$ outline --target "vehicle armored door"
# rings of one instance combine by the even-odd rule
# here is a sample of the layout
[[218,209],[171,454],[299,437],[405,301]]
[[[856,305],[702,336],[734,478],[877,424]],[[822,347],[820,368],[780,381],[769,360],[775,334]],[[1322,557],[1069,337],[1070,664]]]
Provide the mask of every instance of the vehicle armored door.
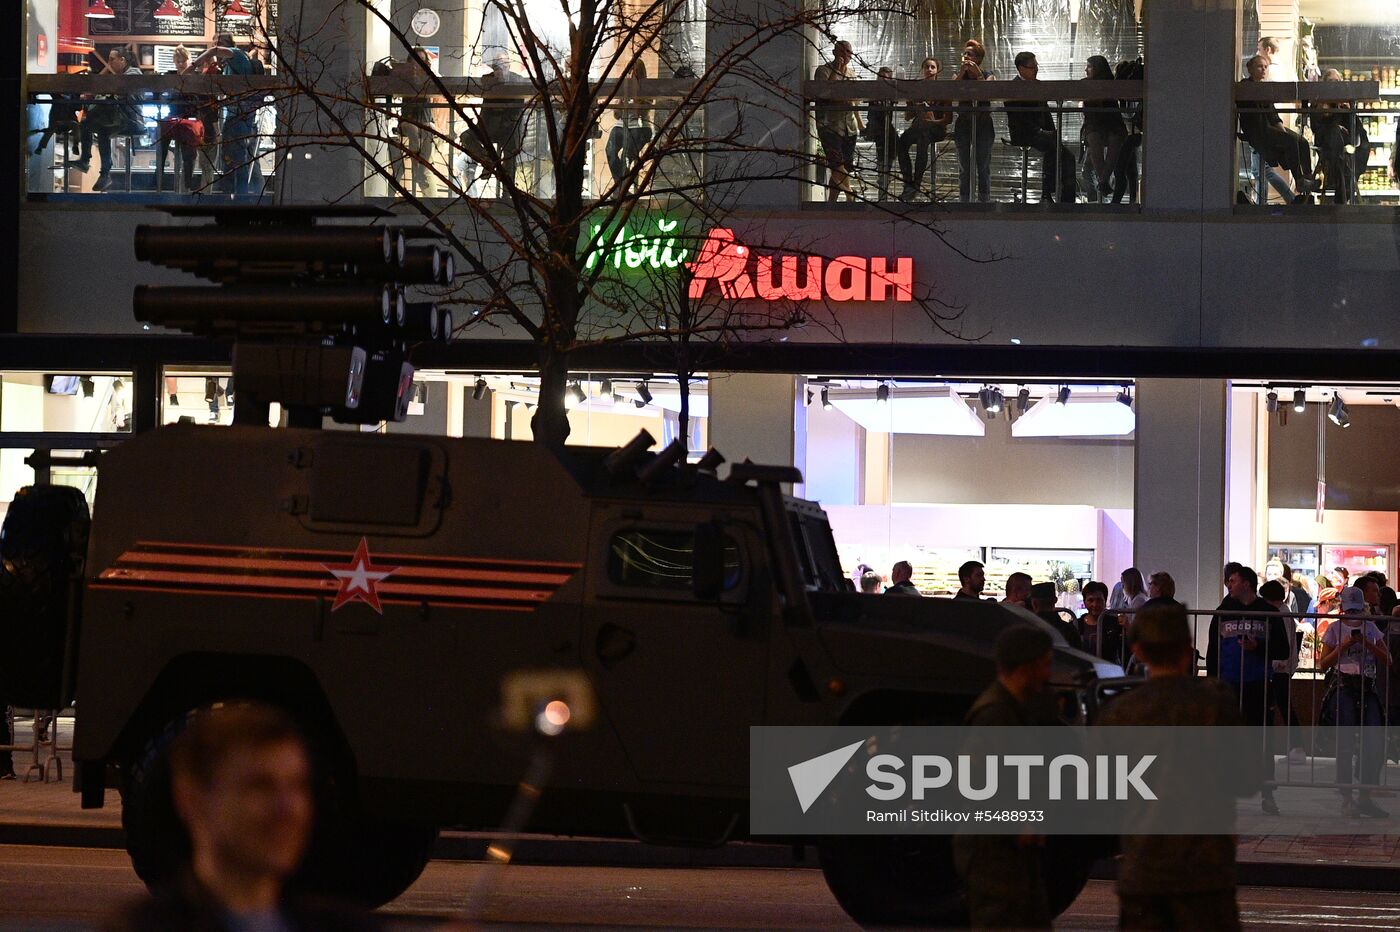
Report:
[[[762,540],[756,532],[756,515],[740,511],[728,515],[683,508],[626,508],[604,504],[595,512],[589,562],[590,572],[582,649],[597,686],[608,725],[616,730],[634,773],[643,781],[742,787],[748,784],[748,727],[762,722],[770,615],[767,574],[762,571]],[[723,536],[725,579],[718,597],[702,599],[694,593],[693,572],[697,525],[715,520]]]

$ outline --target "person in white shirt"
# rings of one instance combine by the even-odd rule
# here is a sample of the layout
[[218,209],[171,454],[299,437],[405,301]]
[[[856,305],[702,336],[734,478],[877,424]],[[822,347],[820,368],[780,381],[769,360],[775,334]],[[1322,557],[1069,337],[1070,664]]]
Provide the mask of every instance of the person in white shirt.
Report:
[[[1343,815],[1350,817],[1386,818],[1388,814],[1371,800],[1368,787],[1378,785],[1384,760],[1383,712],[1376,686],[1378,669],[1390,667],[1391,657],[1381,630],[1370,620],[1363,617],[1368,608],[1362,589],[1347,586],[1341,593],[1342,614],[1324,633],[1322,654],[1318,662],[1319,670],[1337,666],[1338,680],[1331,697],[1338,732],[1336,781],[1341,787]],[[1350,784],[1361,783],[1357,800],[1353,802]],[[1357,726],[1362,726],[1358,753]]]

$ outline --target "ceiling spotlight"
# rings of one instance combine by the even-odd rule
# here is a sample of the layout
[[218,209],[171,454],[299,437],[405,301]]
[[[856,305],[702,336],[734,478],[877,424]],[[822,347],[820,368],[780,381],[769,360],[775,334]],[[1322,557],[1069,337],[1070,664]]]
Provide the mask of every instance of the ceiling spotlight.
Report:
[[805,406],[809,408],[812,404],[814,399],[814,393],[811,388],[807,388],[805,396]]
[[1057,392],[1056,403],[1062,405],[1067,405],[1071,394],[1071,389],[1067,386],[1061,386]]
[[1349,412],[1339,393],[1334,393],[1333,398],[1329,406],[1327,417],[1335,424],[1340,427],[1346,427],[1350,426]]
[[1294,390],[1292,405],[1293,409],[1296,413],[1304,413],[1306,410],[1306,394],[1304,389],[1300,388]]
[[566,404],[566,408],[572,408],[587,401],[587,396],[578,382],[571,382],[567,390],[565,400]]
[[1266,404],[1266,412],[1271,415],[1277,412],[1279,407],[1279,396],[1276,390],[1270,389],[1265,396]]
[[612,405],[615,400],[612,380],[604,379],[602,382],[598,398],[600,403],[604,405]]
[[653,396],[649,389],[647,381],[643,380],[638,384],[637,393],[642,404],[638,407],[643,407],[652,402]]
[[1029,388],[1022,386],[1019,390],[1017,396],[1017,410],[1018,414],[1025,414],[1028,410],[1030,406],[1030,392]]
[[488,386],[484,378],[479,376],[476,381],[472,393],[473,400],[479,401],[483,398]]
[[1125,385],[1116,396],[1117,402],[1131,409],[1133,404],[1132,396],[1129,388]]
[[829,396],[829,387],[823,387],[820,392],[820,397],[821,405],[824,410],[831,410],[833,406]]
[[978,394],[979,400],[988,420],[992,420],[1004,408],[1004,396],[1000,390],[992,387],[983,387]]
[[888,383],[882,383],[877,387],[876,394],[876,402],[880,404],[884,404],[888,403],[890,396],[890,387]]

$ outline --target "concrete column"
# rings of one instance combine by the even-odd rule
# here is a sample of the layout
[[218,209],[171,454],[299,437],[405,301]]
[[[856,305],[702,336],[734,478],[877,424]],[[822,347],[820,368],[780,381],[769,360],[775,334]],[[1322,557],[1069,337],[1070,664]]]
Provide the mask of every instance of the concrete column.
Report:
[[805,436],[805,426],[799,431],[799,419],[805,422],[805,413],[796,377],[783,374],[719,374],[712,377],[709,384],[710,415],[709,426],[710,445],[724,455],[729,463],[741,462],[746,458],[763,465],[796,465],[795,452]]
[[1227,520],[1226,543],[1226,558],[1262,570],[1267,541],[1263,539],[1263,525],[1259,511],[1262,490],[1267,484],[1267,443],[1263,448],[1264,458],[1261,463],[1260,436],[1266,436],[1267,415],[1263,410],[1263,397],[1254,392],[1232,391],[1228,414],[1227,485],[1226,508]]
[[1150,379],[1137,381],[1134,526],[1134,561],[1145,575],[1162,569],[1172,574],[1177,583],[1177,598],[1192,608],[1214,609],[1222,597],[1221,572],[1224,562],[1228,382],[1221,380],[1195,381]]
[[[330,97],[353,97],[361,93],[361,80],[368,70],[368,41],[367,10],[360,4],[334,0],[307,0],[280,5],[277,29],[279,49],[291,72],[330,90]],[[296,94],[279,106],[279,130],[287,141],[299,146],[280,157],[278,190],[280,203],[323,204],[359,201],[365,162],[353,147],[342,143],[343,132],[336,121],[307,97]],[[323,98],[343,125],[357,132],[364,118],[363,109],[351,103]],[[300,145],[308,140],[329,139],[329,145]]]
[[[798,31],[790,31],[764,42],[747,61],[736,61],[711,95],[706,110],[706,139],[724,139],[737,131],[735,144],[725,143],[705,155],[704,173],[709,184],[706,195],[710,204],[741,205],[748,211],[772,206],[790,210],[800,200],[799,161],[794,155],[800,151],[804,115],[794,99],[804,75],[805,43]],[[712,64],[721,52],[757,34],[752,24],[790,21],[797,16],[799,0],[709,0],[707,42],[709,60]],[[753,146],[753,152],[735,151],[742,146]]]
[[1237,79],[1235,4],[1229,0],[1201,4],[1200,0],[1155,0],[1144,5],[1147,48],[1145,88],[1146,137],[1144,155],[1144,207],[1148,210],[1203,210],[1227,214],[1233,205],[1233,156],[1236,128],[1233,107],[1233,84]]

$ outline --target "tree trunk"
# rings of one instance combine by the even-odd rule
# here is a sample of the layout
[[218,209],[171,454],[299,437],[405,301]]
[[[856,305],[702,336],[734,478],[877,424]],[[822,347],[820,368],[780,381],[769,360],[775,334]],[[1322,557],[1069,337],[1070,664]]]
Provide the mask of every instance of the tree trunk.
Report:
[[543,347],[540,358],[540,391],[536,410],[531,420],[531,427],[535,441],[558,446],[563,446],[570,432],[565,401],[569,374],[567,357],[554,351],[548,347]]

